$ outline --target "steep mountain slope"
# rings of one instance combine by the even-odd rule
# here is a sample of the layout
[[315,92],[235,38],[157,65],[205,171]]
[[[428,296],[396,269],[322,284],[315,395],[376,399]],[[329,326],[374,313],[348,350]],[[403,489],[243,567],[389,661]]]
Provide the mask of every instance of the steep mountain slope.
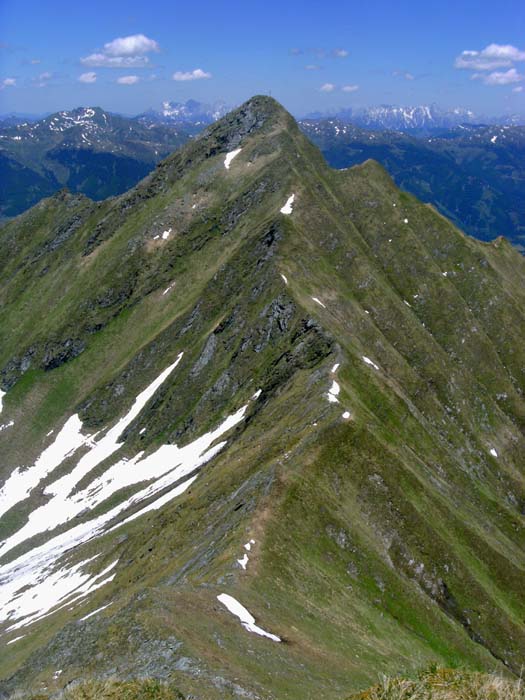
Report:
[[185,142],[202,128],[187,124],[168,128],[158,124],[143,124],[139,121],[108,113],[101,109],[88,107],[54,114],[33,123],[26,122],[0,126],[0,180],[3,184],[0,194],[0,216],[9,217],[20,213],[65,185],[73,192],[80,192],[94,199],[103,199],[126,191],[149,173],[157,163]]
[[161,163],[149,177],[123,196],[97,204],[82,196],[59,193],[0,229],[0,361],[2,384],[0,570],[1,689],[7,694],[30,688],[54,690],[82,677],[158,677],[199,698],[339,698],[376,681],[378,672],[398,673],[436,662],[519,673],[525,649],[524,581],[525,261],[503,238],[487,245],[466,237],[432,208],[399,191],[384,170],[372,160],[346,171],[332,171],[285,111],[270,98],[255,97]]
[[488,241],[502,234],[525,252],[525,127],[494,126],[488,127],[464,126],[446,131],[430,138],[417,138],[403,133],[388,131],[369,131],[334,120],[301,121],[301,129],[322,151],[330,165],[337,168],[351,167],[369,158],[377,159],[390,173],[398,186],[435,205],[439,210],[472,236]]

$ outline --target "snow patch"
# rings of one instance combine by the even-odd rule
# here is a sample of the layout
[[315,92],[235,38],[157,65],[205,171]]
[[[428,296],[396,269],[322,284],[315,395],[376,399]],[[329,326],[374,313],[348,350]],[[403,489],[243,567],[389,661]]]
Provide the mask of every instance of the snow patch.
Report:
[[496,449],[492,448],[490,449],[490,453],[493,457],[497,458],[498,457],[498,453],[497,453]]
[[280,210],[281,213],[286,215],[290,215],[291,214],[293,210],[292,206],[294,202],[295,196],[295,194],[292,194],[287,200],[285,204]]
[[288,281],[286,276],[282,273],[280,273],[282,278],[286,285],[288,285]]
[[1,390],[0,391],[0,413],[2,412],[3,408],[3,398],[6,394],[7,393]]
[[162,238],[163,240],[167,240],[169,237],[172,231],[172,228],[167,229],[169,230],[165,230],[162,234]]
[[[88,507],[93,507],[111,494],[100,493],[98,498],[89,497],[93,489],[84,490],[74,496],[68,497],[79,482],[95,467],[109,457],[121,447],[119,440],[121,434],[139,414],[149,400],[181,360],[183,353],[180,353],[175,362],[163,371],[144,391],[139,394],[129,412],[122,418],[100,440],[94,441],[98,434],[85,436],[81,432],[82,425],[77,413],[70,418],[57,436],[53,444],[45,450],[33,466],[22,472],[17,468],[0,491],[0,515],[21,500],[27,498],[34,487],[80,447],[86,445],[91,449],[82,456],[70,473],[50,484],[44,490],[44,494],[52,497],[48,503],[32,511],[25,526],[6,540],[0,548],[0,557],[16,545],[34,535],[53,528],[73,518]],[[104,474],[105,479],[111,470]]]
[[230,169],[230,166],[233,159],[240,153],[242,149],[240,148],[239,148],[235,150],[228,153],[227,154],[224,161],[224,166],[227,170]]
[[278,636],[274,635],[255,625],[255,619],[247,609],[234,598],[227,594],[221,594],[216,597],[228,610],[232,614],[239,618],[243,627],[248,631],[270,639],[276,642],[280,642],[281,640]]
[[8,423],[0,425],[0,432],[1,432],[6,429],[13,426],[14,425],[14,421],[12,420],[8,422]]
[[37,577],[33,578],[34,571],[29,568],[20,568],[16,570],[16,575],[11,579],[6,580],[1,577],[2,570],[0,568],[0,581],[2,585],[0,596],[0,604],[1,618],[5,620],[23,618],[8,627],[7,631],[19,629],[47,616],[51,610],[57,610],[78,601],[114,579],[115,573],[108,575],[114,568],[119,560],[114,561],[99,573],[94,575],[84,571],[85,567],[97,557],[92,558],[78,563],[70,567],[65,567],[53,572],[48,569],[37,572]]
[[42,452],[40,456],[32,466],[26,469],[16,468],[0,490],[0,517],[17,503],[26,499],[37,485],[42,480],[80,447],[89,441],[90,436],[86,436],[81,433],[82,424],[79,418],[75,413],[64,425],[51,445]]
[[326,308],[325,304],[316,297],[311,297],[314,302],[315,302],[322,307],[326,309]]
[[345,411],[342,415],[342,418],[346,420],[348,420],[351,416],[351,415],[349,411]]
[[83,621],[86,620],[107,608],[112,605],[112,602],[98,608],[80,619],[79,621]]
[[257,400],[261,394],[262,393],[262,389],[258,389],[252,396],[252,400]]
[[338,383],[334,380],[330,389],[327,395],[328,401],[332,403],[338,403],[339,401],[337,397],[340,392],[340,387]]
[[408,224],[408,219],[406,218],[402,221],[406,224]]
[[240,566],[241,566],[243,570],[246,570],[247,565],[249,560],[248,555],[245,553],[242,559],[238,559],[237,561]]
[[113,508],[91,520],[71,525],[64,531],[0,568],[0,621],[14,622],[9,630],[33,623],[60,608],[69,605],[111,581],[115,574],[110,572],[116,563],[96,574],[83,571],[92,560],[72,565],[63,557],[66,552],[103,533],[112,522],[128,509],[147,500],[146,505],[121,522],[113,525],[112,530],[162,506],[185,491],[197,477],[195,472],[225,446],[225,441],[217,442],[218,438],[244,419],[247,405],[230,415],[215,429],[182,448],[172,445],[164,445],[145,457],[141,451],[131,459],[122,458],[76,493],[77,485],[88,473],[120,447],[118,438],[182,358],[182,352],[175,362],[163,372],[136,399],[130,411],[98,441],[92,436],[82,434],[78,415],[69,419],[50,446],[46,449],[32,467],[23,472],[15,470],[2,489],[4,511],[29,494],[31,490],[68,456],[72,457],[79,447],[87,449],[70,472],[47,487],[43,494],[53,496],[49,501],[32,512],[26,524],[3,542],[0,552],[2,556],[29,538],[68,523],[77,516],[87,514],[122,488],[143,483],[147,474],[147,485]]
[[340,365],[340,363],[335,363],[337,364],[334,364],[331,371],[332,373],[336,373]]
[[379,366],[376,364],[369,358],[365,356],[362,356],[362,360],[367,364],[371,366],[376,370],[379,370]]

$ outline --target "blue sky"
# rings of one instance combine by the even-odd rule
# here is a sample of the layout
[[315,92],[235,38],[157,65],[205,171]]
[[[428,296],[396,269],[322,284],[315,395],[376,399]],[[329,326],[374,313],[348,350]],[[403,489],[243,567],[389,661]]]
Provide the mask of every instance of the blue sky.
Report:
[[88,3],[59,0],[47,2],[0,0],[0,113],[13,111],[39,113],[90,105],[129,114],[160,107],[162,101],[194,99],[210,102],[221,100],[234,106],[256,93],[270,93],[296,115],[318,110],[386,104],[410,105],[435,102],[444,107],[463,106],[488,115],[525,111],[525,3],[507,0],[471,2],[380,0],[333,2],[286,1],[172,2],[93,0]]

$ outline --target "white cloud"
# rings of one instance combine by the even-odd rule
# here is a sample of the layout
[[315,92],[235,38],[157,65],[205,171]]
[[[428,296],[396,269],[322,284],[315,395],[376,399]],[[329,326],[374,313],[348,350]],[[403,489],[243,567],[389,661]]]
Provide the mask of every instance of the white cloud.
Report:
[[342,87],[342,91],[347,93],[351,93],[356,91],[359,89],[359,85],[353,84],[351,85],[346,85]]
[[7,87],[11,87],[16,86],[16,79],[14,78],[6,78],[2,81],[0,89],[3,89]]
[[49,80],[53,77],[51,73],[49,72],[42,72],[37,78],[33,79],[33,83],[38,87],[46,87],[48,83]]
[[524,75],[519,74],[515,68],[511,68],[504,72],[493,72],[487,75],[485,74],[476,73],[472,75],[472,79],[480,79],[487,85],[495,86],[496,85],[507,85],[523,81],[525,77]]
[[320,90],[321,92],[330,93],[334,91],[335,89],[335,85],[331,83],[326,83],[321,86]]
[[146,56],[108,56],[102,53],[93,53],[86,57],[81,58],[80,61],[84,66],[89,67],[127,68],[143,68],[149,66],[149,58]]
[[123,76],[117,79],[116,83],[123,85],[132,85],[137,83],[140,79],[138,76],[134,75],[131,75],[127,76]]
[[478,70],[492,70],[496,68],[510,66],[511,62],[506,59],[491,59],[481,56],[480,52],[474,51],[463,51],[462,54],[455,59],[454,67],[458,69]]
[[29,62],[33,65],[37,65],[41,63],[41,60],[39,59],[33,59]]
[[491,44],[481,52],[488,57],[507,59],[513,61],[525,61],[525,51],[521,51],[512,45],[505,45]]
[[106,43],[101,51],[100,50],[80,59],[81,63],[86,66],[91,67],[126,68],[141,68],[148,67],[150,63],[149,58],[145,54],[153,52],[158,52],[160,48],[158,43],[142,34],[138,34],[125,37],[119,37],[110,42]]
[[349,52],[345,49],[338,48],[333,50],[333,55],[336,57],[340,58],[344,58],[348,56]]
[[160,48],[158,43],[142,34],[138,34],[129,36],[118,38],[104,45],[104,54],[108,56],[115,56],[119,57],[128,56],[137,56],[152,52],[158,52]]
[[309,71],[316,71],[321,69],[321,66],[314,64],[309,64],[305,66],[305,69]]
[[517,93],[521,93],[523,90],[523,86],[518,86],[513,88],[512,92]]
[[521,61],[525,61],[525,52],[512,45],[501,45],[492,43],[480,51],[470,50],[463,51],[455,60],[454,66],[459,69],[466,69],[480,71],[490,71],[499,68],[512,66],[513,62]]
[[182,72],[184,71],[177,71],[173,74],[172,79],[176,81],[188,81],[204,79],[208,79],[212,77],[212,73],[206,72],[199,68],[192,71]]
[[81,74],[77,80],[83,83],[92,83],[96,82],[96,73],[94,72],[88,72]]

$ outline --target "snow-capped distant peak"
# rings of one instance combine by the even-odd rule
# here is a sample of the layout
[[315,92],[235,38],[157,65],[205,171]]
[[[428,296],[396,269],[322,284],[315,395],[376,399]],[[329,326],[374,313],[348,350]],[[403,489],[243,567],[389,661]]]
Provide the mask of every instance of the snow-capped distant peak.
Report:
[[385,105],[373,106],[359,110],[344,110],[335,114],[325,115],[327,118],[338,119],[345,123],[349,122],[361,128],[383,130],[408,131],[456,127],[462,123],[479,123],[481,119],[471,110],[459,107],[448,109],[443,109],[434,104],[430,105],[424,105],[403,106],[395,105]]
[[230,109],[228,106],[221,102],[209,105],[193,100],[189,100],[185,102],[172,102],[167,100],[162,102],[162,107],[160,111],[151,113],[155,118],[161,121],[174,122],[187,122],[209,124],[225,115]]

